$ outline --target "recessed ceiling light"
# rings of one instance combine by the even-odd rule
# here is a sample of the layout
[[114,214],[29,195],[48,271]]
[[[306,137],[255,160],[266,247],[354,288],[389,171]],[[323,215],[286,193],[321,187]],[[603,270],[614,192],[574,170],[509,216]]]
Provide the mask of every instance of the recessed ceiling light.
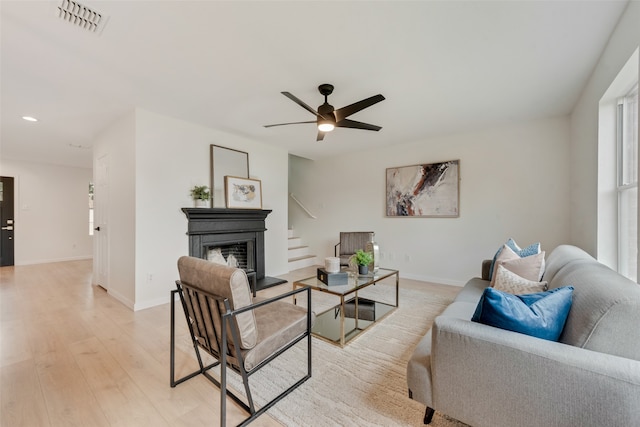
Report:
[[35,118],[30,116],[23,116],[22,118],[27,121],[33,122],[37,122],[39,120]]
[[68,146],[73,147],[71,148],[84,149],[91,149],[91,146],[82,145],[78,144],[69,143]]

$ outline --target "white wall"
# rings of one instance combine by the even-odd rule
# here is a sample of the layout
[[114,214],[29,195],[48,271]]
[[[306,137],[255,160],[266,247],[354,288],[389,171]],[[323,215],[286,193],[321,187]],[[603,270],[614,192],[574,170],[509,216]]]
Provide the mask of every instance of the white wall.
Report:
[[92,258],[92,239],[89,234],[89,213],[88,196],[89,184],[92,179],[92,170],[85,168],[67,167],[6,159],[1,159],[1,175],[15,178],[15,264],[20,265]]
[[630,1],[605,49],[571,116],[571,210],[571,242],[583,248],[594,256],[598,255],[598,124],[599,102],[618,73],[640,44],[640,1]]
[[[558,245],[569,241],[569,117],[561,117],[500,127],[474,132],[426,139],[422,141],[317,161],[311,161],[292,156],[290,162],[290,189],[319,219],[311,219],[295,204],[290,204],[290,224],[319,257],[331,256],[340,231],[374,231],[382,253],[381,265],[399,269],[402,277],[460,285],[473,276],[479,275],[481,260],[492,257],[499,246],[511,236],[522,245],[540,241],[543,249],[549,251]],[[443,161],[460,159],[460,218],[385,218],[385,168]]]
[[176,262],[179,257],[188,254],[187,220],[180,208],[194,206],[188,192],[193,185],[210,185],[210,167],[209,152],[211,143],[249,152],[250,177],[262,180],[263,208],[274,210],[266,219],[265,246],[266,275],[279,275],[287,272],[287,152],[264,144],[144,110],[138,109],[109,128],[102,137],[95,155],[110,152],[110,179],[115,183],[110,189],[109,217],[122,220],[117,231],[111,222],[110,247],[110,291],[115,288],[124,303],[136,310],[168,302],[170,293],[178,276]]

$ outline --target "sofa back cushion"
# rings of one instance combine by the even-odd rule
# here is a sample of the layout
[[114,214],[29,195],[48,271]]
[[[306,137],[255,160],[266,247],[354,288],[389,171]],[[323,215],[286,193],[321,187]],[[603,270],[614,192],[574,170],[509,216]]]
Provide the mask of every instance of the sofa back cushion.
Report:
[[575,246],[567,245],[560,245],[553,250],[546,260],[545,267],[545,271],[542,279],[550,283],[552,281],[556,273],[569,262],[580,259],[595,260],[587,252]]
[[551,278],[549,282],[549,289],[567,286],[574,286],[573,303],[559,342],[599,352],[640,360],[640,285],[624,277],[597,261],[577,247],[560,246],[550,255],[547,265],[547,274],[552,267]]

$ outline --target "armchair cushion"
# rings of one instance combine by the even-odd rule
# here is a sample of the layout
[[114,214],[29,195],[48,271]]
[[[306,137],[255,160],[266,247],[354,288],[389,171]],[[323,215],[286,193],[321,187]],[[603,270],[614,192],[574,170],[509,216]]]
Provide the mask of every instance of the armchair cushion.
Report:
[[[254,309],[256,319],[258,340],[256,345],[252,349],[243,352],[245,370],[250,371],[260,364],[264,360],[305,332],[307,327],[307,309],[284,301],[276,301]],[[312,323],[315,318],[312,312]]]

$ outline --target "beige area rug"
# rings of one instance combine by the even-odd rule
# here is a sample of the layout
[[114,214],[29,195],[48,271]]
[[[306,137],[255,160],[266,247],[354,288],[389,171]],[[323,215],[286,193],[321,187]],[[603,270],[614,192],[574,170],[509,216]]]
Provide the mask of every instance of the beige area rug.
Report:
[[[422,426],[425,406],[408,398],[406,379],[406,364],[415,346],[429,328],[434,318],[452,301],[448,298],[414,290],[400,289],[400,308],[362,334],[343,349],[314,337],[312,347],[312,378],[266,412],[285,426]],[[260,405],[302,376],[306,367],[306,341],[288,351],[275,363],[252,376],[250,380],[254,389],[256,403]],[[366,288],[370,294],[360,293],[362,297],[372,296],[371,291],[384,300],[394,299],[394,286],[382,284]],[[312,305],[317,313],[335,304],[331,297],[318,292],[312,292]],[[431,425],[435,427],[460,427],[465,425],[436,412]],[[242,389],[240,379],[234,375],[229,384],[237,390]]]

